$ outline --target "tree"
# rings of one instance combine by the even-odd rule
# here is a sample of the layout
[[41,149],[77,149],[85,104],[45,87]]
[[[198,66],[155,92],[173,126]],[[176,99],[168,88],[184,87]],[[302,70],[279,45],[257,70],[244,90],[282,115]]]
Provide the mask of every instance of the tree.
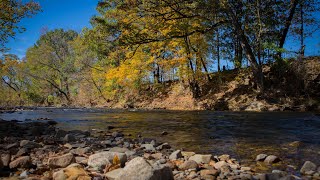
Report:
[[0,53],[2,50],[2,52],[6,50],[5,45],[8,41],[9,38],[12,37],[11,38],[15,36],[16,32],[21,32],[25,30],[23,27],[19,26],[19,22],[24,18],[26,17],[30,17],[35,14],[40,10],[40,6],[38,3],[31,1],[24,3],[22,1],[18,0],[1,0],[0,3]]

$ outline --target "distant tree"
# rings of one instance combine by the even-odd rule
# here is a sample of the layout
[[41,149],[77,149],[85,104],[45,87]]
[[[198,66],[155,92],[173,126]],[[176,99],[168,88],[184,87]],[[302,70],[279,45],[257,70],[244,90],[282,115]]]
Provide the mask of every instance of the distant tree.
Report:
[[1,0],[0,3],[0,52],[2,52],[6,50],[5,45],[7,43],[9,38],[11,37],[11,38],[15,36],[16,32],[22,32],[26,29],[18,25],[22,18],[29,17],[30,17],[35,14],[40,10],[40,6],[38,3],[31,1],[24,3],[20,0]]

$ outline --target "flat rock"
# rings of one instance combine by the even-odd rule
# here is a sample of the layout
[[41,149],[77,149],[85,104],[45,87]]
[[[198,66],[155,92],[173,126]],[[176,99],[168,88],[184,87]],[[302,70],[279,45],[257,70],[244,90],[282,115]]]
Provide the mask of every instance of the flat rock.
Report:
[[304,174],[309,171],[316,171],[317,166],[312,162],[310,161],[306,161],[303,165],[301,169],[300,170],[301,173]]
[[189,160],[184,162],[179,166],[180,171],[181,170],[196,169],[198,169],[199,166],[198,166],[197,162],[196,162],[192,160]]
[[264,154],[260,154],[258,155],[257,155],[255,160],[258,161],[264,161],[268,155]]
[[203,163],[204,164],[208,164],[210,161],[212,157],[212,156],[211,154],[205,155],[200,154],[196,154],[192,156],[188,159],[191,160],[193,160],[197,162],[199,164]]
[[104,152],[100,152],[89,156],[88,163],[89,166],[95,168],[100,169],[107,165],[112,163],[116,155],[119,159],[122,167],[124,166],[127,160],[127,157],[125,153],[112,152],[106,151]]
[[73,154],[69,153],[67,154],[65,154],[61,156],[55,157],[53,157],[49,158],[48,163],[49,167],[54,168],[62,168],[66,167],[72,163],[76,161],[75,160]]
[[31,164],[31,160],[30,156],[22,156],[11,162],[10,163],[9,165],[10,169],[19,168],[28,168]]
[[270,164],[276,163],[280,161],[280,160],[277,156],[271,155],[270,155],[266,157],[264,161],[265,163]]
[[112,171],[106,173],[105,176],[105,178],[106,176],[108,180],[117,180],[115,179],[119,178],[120,174],[124,171],[123,170],[122,168],[117,168],[119,169],[116,169]]
[[182,156],[182,155],[180,150],[177,150],[172,153],[171,154],[169,157],[170,160],[175,160],[183,157]]
[[134,179],[145,180],[173,180],[173,175],[171,170],[168,166],[162,165],[160,165],[156,163],[152,165],[145,160],[141,157],[136,157],[127,163],[120,175],[115,179],[118,180],[130,180]]

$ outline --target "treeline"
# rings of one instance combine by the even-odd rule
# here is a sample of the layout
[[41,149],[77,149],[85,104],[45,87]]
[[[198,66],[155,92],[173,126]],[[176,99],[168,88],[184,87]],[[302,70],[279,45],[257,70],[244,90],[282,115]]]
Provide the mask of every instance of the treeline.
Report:
[[[230,60],[233,64],[234,68],[238,69],[249,66],[253,77],[252,81],[256,89],[262,93],[266,90],[262,66],[268,63],[274,64],[278,67],[286,63],[286,59],[281,55],[286,52],[284,45],[288,37],[295,37],[301,46],[296,54],[297,59],[304,57],[305,45],[304,40],[319,28],[318,20],[316,15],[319,11],[319,2],[315,0],[257,0],[253,1],[233,0],[170,0],[104,0],[97,3],[97,10],[99,14],[91,19],[92,28],[84,28],[80,34],[72,30],[55,29],[44,32],[36,43],[28,49],[25,58],[21,59],[9,54],[3,54],[0,65],[2,81],[0,85],[2,103],[39,104],[49,104],[65,103],[69,104],[102,103],[120,99],[129,94],[138,94],[142,87],[152,84],[156,85],[168,81],[181,81],[189,87],[197,99],[201,90],[200,83],[213,81],[218,77],[211,74],[215,71],[220,72],[223,68],[222,60]],[[38,10],[39,6],[31,6],[25,12],[33,13]],[[6,39],[1,31],[2,43]]]

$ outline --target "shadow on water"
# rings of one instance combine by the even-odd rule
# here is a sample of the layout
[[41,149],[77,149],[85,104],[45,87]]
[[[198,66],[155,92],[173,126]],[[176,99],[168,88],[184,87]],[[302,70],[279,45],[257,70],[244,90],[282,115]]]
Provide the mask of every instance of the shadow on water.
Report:
[[[299,166],[306,160],[310,160],[320,165],[320,117],[312,113],[280,112],[263,112],[259,113],[245,112],[224,112],[202,111],[138,111],[116,110],[90,109],[46,109],[38,108],[37,110],[17,112],[10,114],[0,114],[0,118],[7,120],[18,119],[16,120],[34,119],[46,117],[54,120],[58,122],[58,127],[67,130],[91,130],[93,129],[106,130],[109,125],[113,126],[127,134],[132,134],[132,138],[140,134],[144,137],[155,138],[160,141],[169,143],[176,148],[182,148],[189,151],[194,151],[199,153],[228,154],[246,164],[254,163],[255,156],[261,153],[272,154],[276,155],[285,160],[284,163]],[[163,131],[169,132],[167,136],[160,136]]]

